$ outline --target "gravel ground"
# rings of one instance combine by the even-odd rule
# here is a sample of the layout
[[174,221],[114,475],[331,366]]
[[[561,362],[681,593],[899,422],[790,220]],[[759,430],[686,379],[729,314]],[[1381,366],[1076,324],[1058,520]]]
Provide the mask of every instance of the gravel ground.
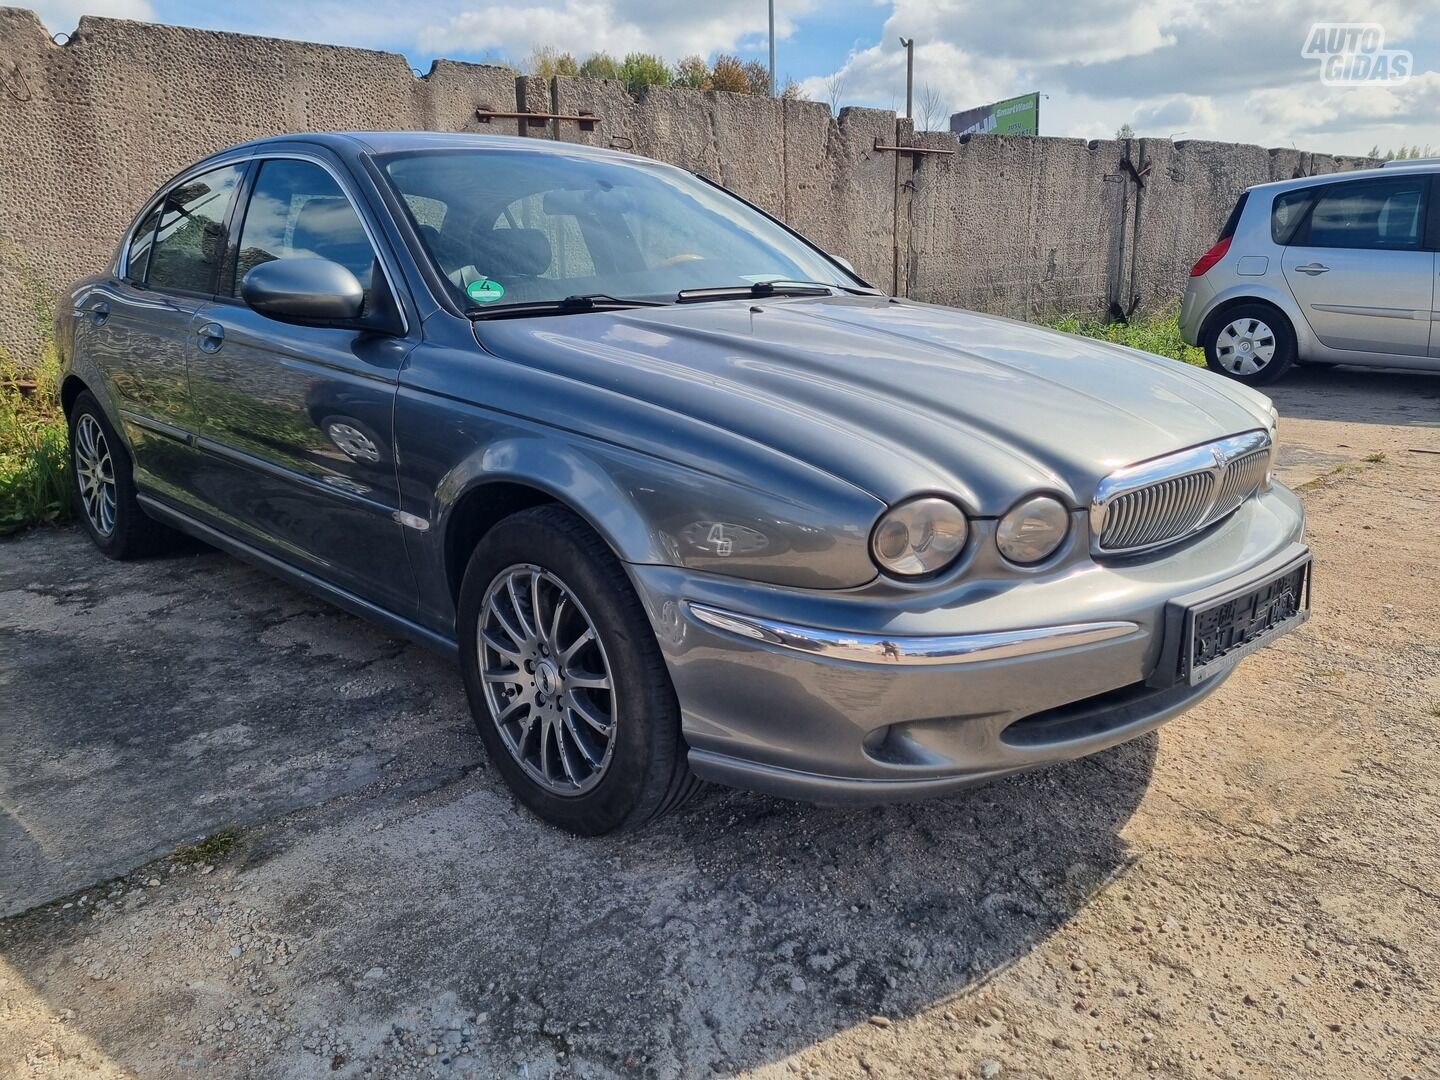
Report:
[[[1248,661],[1216,695],[1158,733],[1090,759],[994,783],[936,803],[842,812],[718,789],[640,835],[583,842],[540,826],[513,803],[477,748],[454,673],[442,662],[212,552],[125,566],[104,562],[73,533],[40,532],[0,547],[0,923],[0,1077],[706,1077],[1440,1077],[1440,565],[1440,377],[1302,371],[1278,387],[1286,478],[1303,484],[1317,566],[1316,614],[1309,626]],[[231,825],[236,834],[186,847]]]

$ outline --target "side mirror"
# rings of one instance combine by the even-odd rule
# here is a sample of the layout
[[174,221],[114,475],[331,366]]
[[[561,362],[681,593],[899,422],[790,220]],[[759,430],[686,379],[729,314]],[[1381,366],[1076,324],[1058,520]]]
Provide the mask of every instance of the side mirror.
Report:
[[279,321],[315,325],[355,324],[360,320],[364,305],[364,289],[350,270],[332,261],[316,258],[284,258],[269,261],[254,267],[245,274],[241,284],[241,296],[250,307],[261,314]]

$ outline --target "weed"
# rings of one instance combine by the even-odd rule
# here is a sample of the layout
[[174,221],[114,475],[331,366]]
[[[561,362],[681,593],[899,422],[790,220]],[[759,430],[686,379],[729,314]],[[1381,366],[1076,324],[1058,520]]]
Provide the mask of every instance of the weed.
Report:
[[1137,316],[1126,322],[1105,322],[1099,319],[1068,316],[1048,322],[1053,329],[1099,339],[1197,365],[1205,365],[1204,350],[1188,344],[1181,338],[1178,322],[1178,310],[1173,308],[1156,314]]
[[58,359],[53,344],[44,349],[41,362],[23,381],[18,367],[0,349],[0,535],[11,533],[30,525],[66,520],[71,510],[67,426],[60,407],[57,375]]
[[192,845],[178,849],[171,858],[176,862],[190,865],[215,864],[232,852],[240,840],[240,831],[234,827],[227,827],[208,836]]
[[1386,459],[1386,453],[1383,451],[1375,451],[1365,457],[1366,462],[1374,464],[1383,463]]

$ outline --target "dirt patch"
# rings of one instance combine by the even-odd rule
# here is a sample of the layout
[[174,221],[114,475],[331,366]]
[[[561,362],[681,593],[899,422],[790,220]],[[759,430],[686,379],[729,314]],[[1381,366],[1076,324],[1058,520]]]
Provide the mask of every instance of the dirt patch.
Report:
[[[1415,380],[1305,374],[1279,388],[1284,442],[1347,466],[1305,492],[1316,563],[1316,616],[1306,628],[1248,661],[1216,695],[1157,734],[1098,756],[921,805],[842,812],[720,790],[640,835],[583,842],[542,827],[516,806],[477,752],[453,673],[443,664],[214,554],[120,568],[97,559],[74,537],[48,533],[0,548],[0,688],[9,704],[0,769],[5,894],[26,910],[0,924],[0,1075],[123,1076],[826,1077],[1440,1077],[1440,746],[1439,457],[1440,429],[1417,421]],[[230,825],[247,825],[214,855],[150,860]],[[1359,419],[1344,414],[1345,396],[1367,395]]]

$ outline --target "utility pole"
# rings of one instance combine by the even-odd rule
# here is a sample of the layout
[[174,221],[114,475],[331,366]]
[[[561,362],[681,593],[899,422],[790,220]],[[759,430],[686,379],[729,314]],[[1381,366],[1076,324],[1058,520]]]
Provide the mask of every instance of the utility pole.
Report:
[[776,83],[775,42],[775,0],[769,0],[769,90],[771,98],[775,97]]
[[[906,110],[905,115],[906,119],[913,119],[913,55],[914,38],[908,39],[903,37],[899,39],[901,44],[906,50]],[[773,70],[773,58],[772,60],[772,72]]]

